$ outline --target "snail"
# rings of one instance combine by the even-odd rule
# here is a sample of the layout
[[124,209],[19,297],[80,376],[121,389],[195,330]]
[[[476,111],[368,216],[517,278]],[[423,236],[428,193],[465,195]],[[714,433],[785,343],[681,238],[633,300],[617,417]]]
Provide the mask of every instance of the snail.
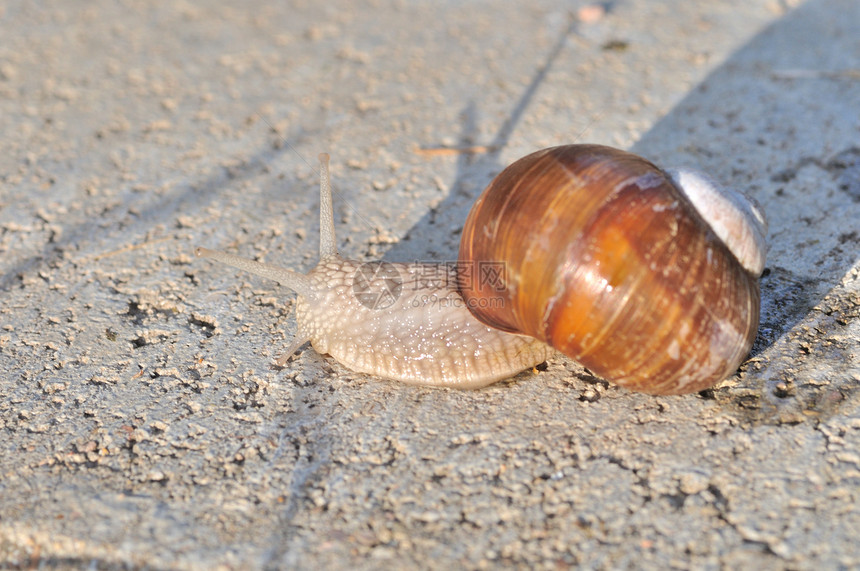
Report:
[[339,256],[336,246],[327,154],[320,154],[320,261],[306,274],[203,248],[195,253],[276,281],[296,292],[296,341],[276,363],[282,365],[305,342],[353,370],[412,384],[469,388],[482,387],[539,364],[560,350],[595,374],[630,390],[653,394],[682,394],[703,390],[733,374],[750,349],[758,328],[760,297],[758,280],[764,268],[766,223],[760,209],[740,193],[720,187],[704,176],[688,170],[663,171],[642,157],[605,146],[579,144],[543,149],[516,161],[497,176],[477,200],[465,222],[457,264],[362,263]]

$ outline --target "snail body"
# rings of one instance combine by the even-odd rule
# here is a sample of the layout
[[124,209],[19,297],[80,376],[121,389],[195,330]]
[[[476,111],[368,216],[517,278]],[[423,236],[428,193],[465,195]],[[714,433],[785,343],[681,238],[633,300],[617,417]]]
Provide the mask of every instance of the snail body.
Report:
[[[476,389],[543,362],[558,349],[599,375],[630,389],[653,394],[679,394],[702,390],[732,374],[749,351],[758,326],[759,306],[758,278],[764,266],[764,218],[743,196],[722,189],[691,171],[664,172],[646,160],[623,151],[595,145],[570,145],[543,150],[518,160],[498,175],[476,202],[464,227],[458,264],[365,264],[340,257],[336,248],[327,155],[321,155],[320,263],[307,274],[199,247],[196,253],[277,281],[296,292],[297,337],[279,365],[307,341],[353,370],[413,384]],[[492,269],[489,280],[481,272]],[[692,189],[686,195],[680,184]]]
[[553,352],[546,344],[531,337],[505,332],[481,323],[469,311],[457,288],[456,269],[449,264],[362,263],[344,258],[337,253],[328,170],[328,155],[321,154],[320,219],[321,235],[319,264],[307,274],[204,248],[196,248],[197,254],[279,282],[297,293],[296,318],[298,329],[294,343],[277,362],[281,365],[308,340],[319,354],[328,354],[352,370],[406,383],[464,388],[478,388],[508,377],[546,360]]

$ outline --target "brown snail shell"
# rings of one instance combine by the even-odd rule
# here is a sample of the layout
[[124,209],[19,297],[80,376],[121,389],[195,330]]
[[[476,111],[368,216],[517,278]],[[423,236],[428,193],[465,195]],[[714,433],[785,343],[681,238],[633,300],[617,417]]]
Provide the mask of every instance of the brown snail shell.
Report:
[[[469,214],[461,238],[460,261],[474,270],[460,278],[460,291],[472,313],[482,322],[503,330],[538,338],[582,364],[597,375],[632,390],[654,394],[678,394],[704,390],[732,374],[750,350],[758,328],[760,297],[758,278],[765,258],[744,266],[719,236],[727,233],[714,230],[667,173],[641,157],[612,148],[595,145],[570,145],[541,150],[512,163],[488,186]],[[480,272],[487,265],[501,272],[494,281]]]

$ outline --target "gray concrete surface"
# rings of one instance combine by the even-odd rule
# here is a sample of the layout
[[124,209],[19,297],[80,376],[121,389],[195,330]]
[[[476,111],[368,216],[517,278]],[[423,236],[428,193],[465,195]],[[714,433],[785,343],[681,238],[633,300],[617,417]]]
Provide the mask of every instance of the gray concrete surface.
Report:
[[[0,567],[233,569],[258,568],[706,568],[811,569],[860,567],[860,408],[860,255],[860,5],[854,0],[708,2],[619,0],[603,15],[570,25],[576,2],[245,2],[11,2],[0,5],[0,514]],[[630,148],[665,165],[693,165],[756,196],[769,215],[771,251],[763,284],[763,324],[752,356],[737,375],[706,394],[656,398],[609,387],[564,358],[487,389],[470,392],[404,387],[355,374],[306,348],[284,371],[270,366],[294,328],[291,296],[260,280],[191,257],[192,245],[203,244],[305,270],[315,262],[318,207],[312,161],[321,149],[333,154],[339,246],[349,257],[400,260],[452,258],[465,213],[484,184],[504,165],[538,147],[579,140]],[[441,145],[487,146],[478,154],[440,153]]]

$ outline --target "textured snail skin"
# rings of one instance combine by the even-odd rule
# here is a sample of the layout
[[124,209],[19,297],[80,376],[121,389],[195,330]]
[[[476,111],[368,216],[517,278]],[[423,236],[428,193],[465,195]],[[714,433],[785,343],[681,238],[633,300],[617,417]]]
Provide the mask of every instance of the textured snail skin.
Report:
[[196,256],[207,257],[278,282],[298,293],[296,307],[297,335],[292,345],[276,363],[282,365],[302,345],[309,340],[317,353],[330,355],[352,370],[412,384],[470,389],[488,385],[545,361],[554,351],[544,343],[531,337],[505,332],[481,323],[469,311],[457,288],[457,273],[451,264],[384,264],[384,268],[343,258],[337,253],[328,170],[328,155],[321,155],[320,216],[320,263],[307,274],[204,248],[196,248]]
[[[490,326],[540,339],[577,361],[597,375],[629,389],[652,394],[684,394],[705,389],[733,374],[750,349],[758,327],[760,299],[758,279],[763,267],[764,218],[751,206],[758,220],[739,225],[762,239],[755,252],[733,254],[670,177],[647,160],[620,150],[594,145],[572,145],[541,150],[513,163],[490,184],[471,211],[461,237],[460,262],[503,264],[504,285],[464,279],[459,288],[478,319]],[[745,258],[746,269],[736,256]]]
[[367,289],[371,292],[386,291],[386,273],[376,272],[374,276],[365,270],[374,266],[335,256],[326,258],[308,274],[316,294],[311,297],[299,296],[296,303],[297,337],[310,339],[317,353],[328,354],[352,370],[411,384],[445,386],[457,388],[478,388],[511,376],[546,360],[553,353],[549,347],[533,338],[504,332],[481,323],[469,312],[456,288],[456,275],[439,275],[447,267],[421,264],[384,264],[389,272],[396,272],[399,292],[376,306],[364,303],[356,296],[354,284],[357,272],[365,272]]

